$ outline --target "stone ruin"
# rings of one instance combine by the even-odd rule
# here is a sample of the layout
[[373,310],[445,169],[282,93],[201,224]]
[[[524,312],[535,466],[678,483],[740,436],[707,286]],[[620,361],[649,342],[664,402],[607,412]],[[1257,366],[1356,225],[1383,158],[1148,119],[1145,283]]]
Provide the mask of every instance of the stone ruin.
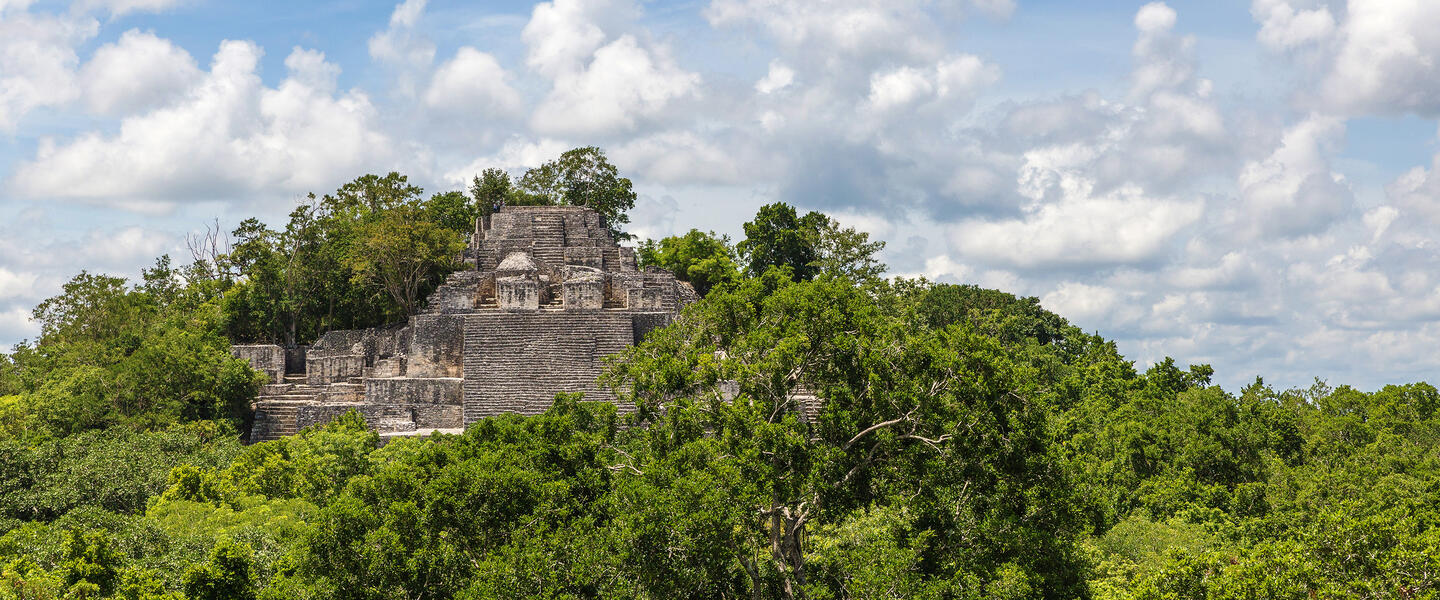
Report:
[[429,298],[427,307],[404,323],[376,329],[329,331],[309,347],[289,350],[273,345],[235,345],[234,353],[271,378],[255,401],[250,443],[272,440],[330,420],[353,408],[384,436],[424,434],[433,431],[459,431],[475,420],[508,412],[531,416],[546,411],[558,392],[583,392],[592,399],[609,397],[596,384],[604,358],[640,341],[647,333],[670,322],[684,305],[699,299],[691,286],[663,270],[637,270],[633,249],[618,246],[598,214],[584,207],[509,207],[478,221],[464,258],[470,268],[453,273]]

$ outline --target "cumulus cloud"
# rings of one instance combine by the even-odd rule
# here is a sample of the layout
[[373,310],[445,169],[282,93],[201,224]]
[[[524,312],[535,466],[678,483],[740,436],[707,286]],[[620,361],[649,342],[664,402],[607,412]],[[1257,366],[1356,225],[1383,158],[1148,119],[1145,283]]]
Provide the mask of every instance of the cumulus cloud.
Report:
[[747,175],[753,175],[759,167],[754,165],[748,168],[740,163],[742,159],[731,154],[718,144],[689,131],[667,131],[633,140],[616,147],[610,154],[617,165],[638,174],[644,180],[670,184],[739,184],[745,181]]
[[470,185],[473,177],[490,168],[498,168],[517,176],[525,170],[539,166],[546,162],[557,158],[573,146],[557,139],[543,138],[532,140],[513,137],[503,143],[495,153],[480,157],[460,167],[446,171],[442,177],[444,181],[454,186],[463,188]]
[[1047,309],[1079,322],[1094,322],[1108,317],[1120,307],[1123,300],[1115,290],[1106,287],[1068,281],[1062,283],[1054,290],[1041,297],[1041,304]]
[[180,102],[123,120],[114,135],[91,132],[67,141],[44,139],[34,160],[18,165],[10,183],[14,190],[31,197],[58,197],[112,203],[143,212],[166,212],[179,201],[233,198],[238,194],[263,190],[299,192],[323,188],[353,176],[391,151],[387,137],[375,129],[376,110],[365,94],[354,90],[334,96],[336,69],[318,53],[297,48],[286,61],[289,75],[276,89],[263,86],[256,71],[262,51],[251,42],[225,41],[215,55],[209,72],[189,90]]
[[[15,341],[33,338],[39,334],[39,326],[30,319],[31,311],[24,306],[13,306],[6,308],[0,309],[0,340],[10,340]],[[8,351],[13,343],[0,345],[0,352]]]
[[74,8],[83,11],[93,11],[102,10],[108,12],[113,18],[134,12],[161,12],[185,4],[187,0],[82,0],[75,4]]
[[10,6],[0,5],[0,132],[13,132],[21,119],[32,110],[66,104],[80,97],[80,88],[75,73],[79,60],[75,48],[98,33],[99,23],[92,18],[83,16],[54,16],[35,14],[25,11],[27,2]]
[[588,136],[633,131],[641,120],[657,117],[673,100],[697,94],[701,82],[700,75],[681,69],[662,48],[644,49],[633,35],[625,35],[596,50],[588,66],[583,71],[562,73],[555,79],[553,89],[531,118],[531,127],[542,134]]
[[85,102],[91,111],[101,114],[131,114],[166,104],[191,87],[203,75],[194,60],[188,53],[168,40],[160,38],[151,33],[132,29],[124,33],[118,41],[100,46],[80,72]]
[[1337,13],[1329,4],[1313,0],[1253,0],[1251,14],[1260,26],[1256,38],[1268,48],[1298,55],[1297,64],[1313,83],[1299,90],[1298,100],[1310,108],[1343,115],[1391,115],[1411,113],[1429,116],[1440,114],[1440,39],[1432,33],[1440,26],[1440,15],[1427,0],[1351,0]]
[[767,73],[765,77],[755,83],[755,90],[762,94],[772,94],[789,86],[794,81],[795,71],[777,60],[772,60]]
[[1253,0],[1251,13],[1255,20],[1263,25],[1256,38],[1271,49],[1284,50],[1324,40],[1330,37],[1336,29],[1336,22],[1328,7],[1323,5],[1311,8],[1293,6],[1289,0]]
[[519,94],[509,83],[511,76],[492,55],[467,46],[459,49],[454,58],[441,65],[437,70],[424,97],[425,104],[429,107],[440,110],[450,115],[508,117],[518,114],[522,108],[522,100]]
[[428,0],[406,0],[395,7],[389,20],[388,28],[372,36],[368,41],[367,47],[372,58],[383,63],[408,66],[428,66],[433,61],[435,45],[427,39],[414,33],[414,29],[422,15]]
[[1380,1],[1350,2],[1340,33],[1340,44],[1331,67],[1320,89],[1324,103],[1352,113],[1376,113],[1387,114],[1413,112],[1428,115],[1440,114],[1440,37],[1434,34],[1440,27],[1440,12],[1427,0],[1388,0]]
[[634,132],[641,123],[655,120],[676,100],[700,95],[701,77],[678,66],[665,45],[649,41],[644,31],[630,32],[633,26],[625,20],[639,17],[639,8],[628,2],[583,2],[579,0],[558,0],[537,5],[522,35],[528,49],[527,65],[551,80],[551,90],[530,118],[530,128],[544,135],[588,137]]
[[1396,208],[1381,207],[1390,209],[1390,213],[1380,213],[1369,217],[1377,222],[1377,235],[1381,235],[1391,222],[1400,215],[1396,209],[1403,210],[1407,216],[1420,218],[1434,225],[1440,225],[1440,155],[1436,155],[1430,169],[1416,167],[1403,174],[1385,188],[1387,195]]
[[[702,13],[712,25],[756,27],[787,48],[812,48],[824,60],[844,60],[890,58],[933,60],[942,55],[944,46],[936,32],[935,14],[929,11],[924,4],[873,0],[842,0],[834,2],[776,2],[769,0],[713,0]],[[1003,2],[988,2],[991,8],[1004,9]]]
[[18,297],[34,296],[34,287],[37,277],[34,273],[17,273],[6,268],[0,266],[0,300]]
[[990,263],[1025,269],[1100,268],[1124,265],[1158,265],[1175,235],[1197,221],[1203,212],[1203,203],[1146,197],[1137,187],[1122,188],[1101,196],[1090,196],[1090,185],[1071,176],[1062,176],[1055,184],[1067,194],[1061,201],[1036,206],[1020,218],[1004,220],[971,220],[960,223],[951,234],[951,246],[964,255],[983,259]]
[[1326,152],[1333,149],[1344,132],[1343,122],[1333,117],[1312,115],[1286,131],[1279,145],[1271,155],[1263,160],[1248,162],[1241,171],[1237,181],[1244,203],[1235,219],[1252,225],[1258,232],[1290,236],[1315,233],[1329,226],[1352,209],[1353,196],[1342,175],[1331,171]]
[[630,0],[555,0],[536,5],[521,35],[527,47],[527,65],[542,75],[553,79],[582,69],[592,55],[612,37],[607,31],[623,30],[628,23],[640,15],[640,7]]

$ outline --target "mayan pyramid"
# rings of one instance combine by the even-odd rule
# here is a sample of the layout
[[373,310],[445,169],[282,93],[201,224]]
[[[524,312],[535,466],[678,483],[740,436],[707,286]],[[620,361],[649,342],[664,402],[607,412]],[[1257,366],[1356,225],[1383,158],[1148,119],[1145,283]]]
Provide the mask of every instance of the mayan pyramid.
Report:
[[584,392],[590,399],[614,399],[594,383],[602,368],[602,359],[640,341],[645,334],[668,323],[684,305],[697,299],[694,289],[665,270],[637,270],[633,249],[618,246],[598,214],[584,207],[508,207],[478,221],[464,259],[470,268],[452,274],[429,298],[427,307],[404,323],[382,328],[329,331],[308,348],[288,349],[266,345],[235,346],[235,352],[272,378],[255,401],[251,443],[274,439],[355,409],[384,436],[411,435],[438,430],[457,430],[481,418],[508,412],[530,415],[543,413],[558,392]]

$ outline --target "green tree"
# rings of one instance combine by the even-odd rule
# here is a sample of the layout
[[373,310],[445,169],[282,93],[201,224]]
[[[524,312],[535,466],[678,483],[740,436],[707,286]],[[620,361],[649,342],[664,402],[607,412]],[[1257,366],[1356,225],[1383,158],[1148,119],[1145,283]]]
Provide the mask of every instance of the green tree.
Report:
[[821,213],[811,212],[802,217],[798,216],[794,207],[784,203],[775,203],[760,207],[754,220],[743,224],[746,238],[735,247],[746,263],[746,273],[752,276],[759,276],[772,267],[789,267],[795,281],[807,281],[813,279],[819,272],[816,262],[820,257],[818,245],[820,228],[828,224],[828,218]]
[[251,574],[253,559],[253,550],[246,544],[223,538],[212,548],[207,563],[191,566],[186,572],[184,578],[184,593],[188,600],[253,600],[256,596]]
[[115,589],[119,569],[123,557],[114,549],[112,541],[104,533],[97,531],[79,531],[71,530],[65,532],[64,544],[65,550],[64,559],[60,566],[71,595],[79,597],[101,597],[110,595]]
[[869,234],[848,227],[842,228],[836,220],[827,217],[825,224],[818,229],[817,257],[813,264],[819,271],[833,276],[846,277],[856,281],[865,281],[879,278],[889,267],[878,260],[875,255],[885,247],[885,241],[869,241]]
[[837,221],[821,213],[812,211],[800,217],[793,206],[783,203],[775,203],[761,207],[754,220],[744,224],[746,239],[735,247],[746,263],[746,273],[756,277],[771,267],[788,267],[796,281],[808,281],[821,274],[861,281],[875,280],[889,268],[874,257],[886,244],[882,241],[869,241],[869,234],[850,228],[842,228]]
[[567,150],[558,158],[526,172],[518,181],[517,190],[535,199],[535,203],[590,207],[600,215],[616,240],[627,240],[633,237],[623,231],[622,227],[629,222],[628,210],[633,209],[636,198],[632,183],[628,178],[620,177],[617,168],[610,163],[601,149],[592,146]]
[[475,221],[481,214],[480,210],[465,193],[458,191],[433,194],[425,203],[425,209],[427,213],[427,220],[433,222],[446,229],[468,236],[474,231]]
[[364,224],[358,229],[356,243],[347,261],[357,282],[383,291],[400,307],[402,316],[414,314],[419,305],[422,289],[436,285],[444,274],[458,266],[455,259],[465,245],[459,234],[424,218],[423,209],[412,203],[391,208],[382,217]]
[[736,255],[727,237],[694,229],[682,236],[669,236],[658,241],[646,239],[636,251],[640,267],[656,266],[672,271],[680,280],[690,282],[702,297],[717,285],[737,281],[739,277],[739,271],[736,265]]
[[504,206],[510,203],[515,191],[509,174],[504,170],[497,168],[489,168],[473,178],[469,193],[474,202],[479,216],[489,216]]

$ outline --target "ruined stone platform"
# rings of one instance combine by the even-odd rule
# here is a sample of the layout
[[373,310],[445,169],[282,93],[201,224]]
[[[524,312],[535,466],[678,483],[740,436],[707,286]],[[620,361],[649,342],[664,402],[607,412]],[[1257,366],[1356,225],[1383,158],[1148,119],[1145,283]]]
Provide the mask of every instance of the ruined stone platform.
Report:
[[664,270],[638,270],[632,249],[617,245],[597,212],[582,207],[508,207],[478,222],[464,256],[470,268],[453,273],[428,299],[426,308],[403,323],[381,328],[330,331],[305,350],[259,345],[236,346],[234,351],[272,379],[255,401],[251,443],[274,439],[329,420],[354,408],[383,436],[412,435],[433,431],[456,431],[481,418],[509,412],[531,415],[547,410],[557,392],[583,392],[591,399],[612,399],[595,384],[604,357],[620,352],[671,321],[683,306],[699,298],[690,285]]

